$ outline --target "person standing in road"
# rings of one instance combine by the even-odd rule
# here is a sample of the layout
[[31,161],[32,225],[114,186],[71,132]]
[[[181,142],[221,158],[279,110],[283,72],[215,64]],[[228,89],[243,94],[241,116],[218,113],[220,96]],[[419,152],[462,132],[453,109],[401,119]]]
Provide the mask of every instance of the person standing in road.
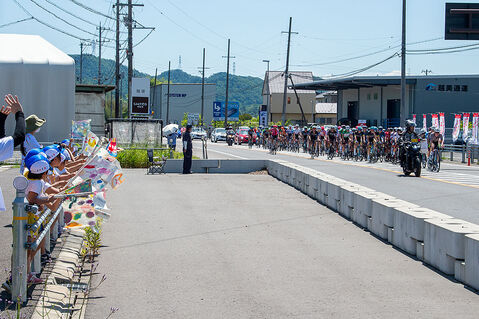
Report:
[[192,144],[191,137],[190,132],[191,134],[192,127],[191,125],[187,125],[186,130],[183,135],[182,142],[183,140],[183,151],[184,157],[183,170],[183,174],[191,174],[192,158]]

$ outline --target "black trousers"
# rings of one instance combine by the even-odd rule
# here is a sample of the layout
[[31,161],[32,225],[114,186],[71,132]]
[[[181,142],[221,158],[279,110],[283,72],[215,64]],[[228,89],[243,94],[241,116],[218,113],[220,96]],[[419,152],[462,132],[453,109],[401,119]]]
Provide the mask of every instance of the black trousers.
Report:
[[183,153],[184,155],[183,170],[183,174],[187,174],[191,173],[192,159],[192,151],[188,151]]

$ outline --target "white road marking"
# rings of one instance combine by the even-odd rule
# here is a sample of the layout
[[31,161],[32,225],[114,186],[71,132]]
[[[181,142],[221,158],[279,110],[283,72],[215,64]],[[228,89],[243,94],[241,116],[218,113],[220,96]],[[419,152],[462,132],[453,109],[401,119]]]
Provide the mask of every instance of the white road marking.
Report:
[[228,153],[215,150],[211,149],[208,149],[209,152],[213,152],[225,155],[234,157],[240,159],[247,159],[247,158],[235,155]]

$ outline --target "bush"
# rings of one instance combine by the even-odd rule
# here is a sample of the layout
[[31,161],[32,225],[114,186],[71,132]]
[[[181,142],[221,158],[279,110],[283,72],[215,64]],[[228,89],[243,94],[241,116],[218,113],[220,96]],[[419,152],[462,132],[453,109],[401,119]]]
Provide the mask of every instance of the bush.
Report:
[[[147,168],[148,158],[146,149],[124,149],[123,151],[119,152],[117,158],[120,163],[122,168]],[[154,156],[163,157],[169,158],[169,151],[163,150],[164,151],[154,150]],[[179,152],[173,152],[174,159],[183,159],[183,154]]]

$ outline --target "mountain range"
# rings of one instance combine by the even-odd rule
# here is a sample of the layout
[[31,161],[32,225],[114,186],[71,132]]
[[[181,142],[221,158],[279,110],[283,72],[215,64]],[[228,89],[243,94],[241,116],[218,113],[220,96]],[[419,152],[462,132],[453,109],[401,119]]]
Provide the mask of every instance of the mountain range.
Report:
[[[235,101],[240,103],[240,113],[244,114],[247,113],[257,117],[258,106],[262,104],[262,93],[263,79],[257,77],[247,76],[230,75],[229,84],[229,101]],[[82,83],[89,84],[96,84],[98,76],[98,57],[93,55],[84,54],[82,65]],[[225,100],[226,72],[219,72],[205,78],[205,83],[212,83],[216,84],[216,100]],[[189,74],[179,69],[170,70],[170,79],[171,83],[201,83],[201,77]],[[102,81],[103,84],[107,84],[114,85],[115,61],[110,59],[101,59]],[[120,91],[123,98],[126,98],[127,92],[127,76],[128,70],[126,65],[121,65],[119,74],[123,74]],[[75,61],[77,84],[80,80],[80,55],[70,55]],[[157,82],[167,82],[168,71],[160,73],[157,77]],[[151,75],[134,70],[134,77],[149,77],[153,79],[155,75]]]

